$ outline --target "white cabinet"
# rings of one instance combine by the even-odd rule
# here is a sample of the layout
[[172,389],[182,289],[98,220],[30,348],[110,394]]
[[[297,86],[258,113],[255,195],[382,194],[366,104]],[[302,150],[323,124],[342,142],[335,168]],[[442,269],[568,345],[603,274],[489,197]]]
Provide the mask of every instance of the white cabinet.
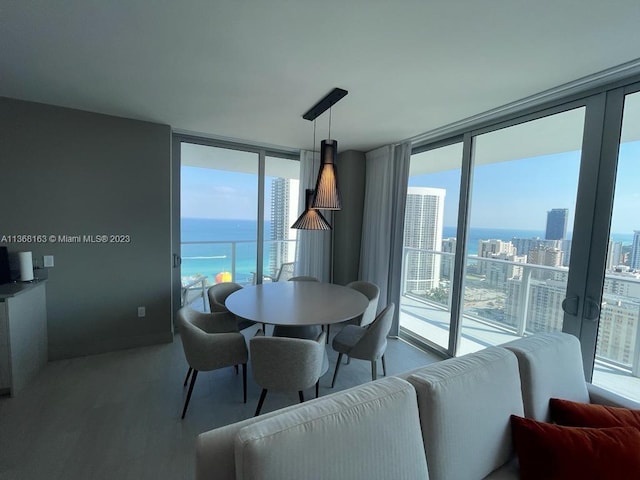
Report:
[[31,284],[10,284],[0,286],[0,394],[9,393],[13,396],[30,381],[47,362],[47,322],[45,281]]

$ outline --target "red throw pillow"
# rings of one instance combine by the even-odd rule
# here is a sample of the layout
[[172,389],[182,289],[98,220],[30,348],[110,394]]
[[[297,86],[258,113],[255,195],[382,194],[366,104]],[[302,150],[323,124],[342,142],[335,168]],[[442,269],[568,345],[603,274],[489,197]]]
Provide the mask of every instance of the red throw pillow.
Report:
[[549,404],[551,420],[558,424],[567,426],[584,427],[604,428],[609,427],[634,427],[640,429],[640,410],[635,410],[631,409],[593,404],[587,404],[552,398]]
[[520,479],[525,480],[565,480],[574,478],[584,480],[623,479],[640,478],[640,431],[632,427],[592,428],[569,427],[540,422],[511,415],[512,436],[520,467]]

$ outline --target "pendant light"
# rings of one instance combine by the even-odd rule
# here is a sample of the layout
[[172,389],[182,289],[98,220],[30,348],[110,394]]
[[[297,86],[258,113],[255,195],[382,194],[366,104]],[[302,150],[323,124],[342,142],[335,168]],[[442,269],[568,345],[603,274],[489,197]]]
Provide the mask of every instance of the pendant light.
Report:
[[306,189],[305,200],[305,210],[291,227],[294,229],[317,230],[331,230],[331,226],[320,212],[312,207],[312,200],[314,196],[314,190],[310,189]]
[[341,198],[338,183],[337,164],[337,141],[330,138],[331,130],[331,107],[342,98],[347,95],[348,91],[338,88],[334,88],[329,94],[322,99],[307,112],[302,117],[309,120],[314,120],[329,108],[329,138],[321,142],[321,163],[317,179],[314,199],[313,197],[312,207],[317,209],[336,210],[341,210]]

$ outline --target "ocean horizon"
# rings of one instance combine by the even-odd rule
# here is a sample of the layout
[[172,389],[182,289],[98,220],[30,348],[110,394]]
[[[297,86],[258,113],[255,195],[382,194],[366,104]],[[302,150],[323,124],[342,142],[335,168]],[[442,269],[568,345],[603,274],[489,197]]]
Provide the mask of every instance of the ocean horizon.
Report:
[[[239,283],[251,282],[257,261],[256,250],[257,220],[193,218],[183,217],[181,221],[181,246],[182,266],[181,275],[185,277],[199,274],[207,276],[209,283],[214,284],[217,273],[232,272],[233,242],[235,242],[236,276],[234,280]],[[513,238],[544,238],[544,230],[534,230],[499,228],[473,227],[468,230],[467,249],[469,255],[477,255],[478,241],[493,239],[509,241]],[[611,234],[612,240],[628,245],[632,244],[633,233],[627,234]],[[444,226],[443,231],[443,238],[456,237],[456,226]],[[268,272],[269,264],[269,248],[264,251],[263,263],[267,274],[274,274],[277,272]],[[264,239],[269,240],[271,223],[266,220]],[[187,243],[189,242],[208,242],[206,243]]]

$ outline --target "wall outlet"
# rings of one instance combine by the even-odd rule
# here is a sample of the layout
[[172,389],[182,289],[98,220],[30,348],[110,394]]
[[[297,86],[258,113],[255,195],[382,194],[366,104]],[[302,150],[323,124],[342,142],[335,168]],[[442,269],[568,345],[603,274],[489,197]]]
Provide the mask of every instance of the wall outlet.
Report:
[[138,317],[140,318],[145,317],[146,313],[146,310],[144,306],[140,306],[139,308],[138,306]]
[[54,256],[52,255],[44,255],[43,260],[43,266],[46,267],[54,267]]

